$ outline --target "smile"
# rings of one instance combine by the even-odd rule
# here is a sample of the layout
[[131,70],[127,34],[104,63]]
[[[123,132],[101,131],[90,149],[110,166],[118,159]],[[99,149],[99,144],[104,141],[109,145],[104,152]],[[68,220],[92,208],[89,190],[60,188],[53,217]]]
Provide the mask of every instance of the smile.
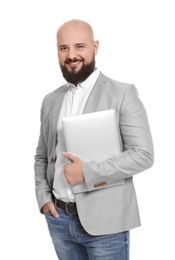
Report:
[[75,62],[70,62],[69,65],[71,67],[75,67],[79,65],[81,61],[77,61]]

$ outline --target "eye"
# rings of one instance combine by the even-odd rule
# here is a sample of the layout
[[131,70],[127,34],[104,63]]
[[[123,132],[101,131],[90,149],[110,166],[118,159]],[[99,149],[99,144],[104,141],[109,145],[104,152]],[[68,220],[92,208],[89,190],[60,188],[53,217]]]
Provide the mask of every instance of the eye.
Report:
[[77,49],[83,49],[85,46],[83,44],[79,44],[75,47],[77,47]]
[[68,50],[68,47],[66,46],[61,46],[60,45],[59,50],[63,52]]

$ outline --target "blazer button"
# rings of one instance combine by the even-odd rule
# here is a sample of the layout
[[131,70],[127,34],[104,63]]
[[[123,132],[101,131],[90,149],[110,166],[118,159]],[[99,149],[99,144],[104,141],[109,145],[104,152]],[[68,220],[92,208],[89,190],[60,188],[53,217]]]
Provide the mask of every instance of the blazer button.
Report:
[[53,158],[49,161],[52,163],[55,163],[55,160]]

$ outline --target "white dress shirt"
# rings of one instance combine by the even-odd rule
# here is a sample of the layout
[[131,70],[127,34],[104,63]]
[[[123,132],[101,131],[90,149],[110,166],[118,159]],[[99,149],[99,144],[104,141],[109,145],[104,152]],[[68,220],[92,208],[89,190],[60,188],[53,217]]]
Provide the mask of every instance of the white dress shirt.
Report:
[[53,192],[56,198],[62,200],[66,202],[70,201],[73,202],[75,201],[74,196],[72,192],[71,186],[68,184],[64,175],[63,168],[66,163],[66,159],[62,155],[62,151],[65,151],[65,146],[63,133],[62,128],[62,122],[61,122],[63,117],[73,116],[75,115],[82,114],[87,100],[92,89],[100,73],[100,71],[96,69],[85,81],[80,84],[78,84],[76,88],[76,86],[68,83],[67,87],[67,91],[65,96],[63,102],[57,126],[57,139],[56,153],[57,157],[55,165],[55,173],[53,187]]

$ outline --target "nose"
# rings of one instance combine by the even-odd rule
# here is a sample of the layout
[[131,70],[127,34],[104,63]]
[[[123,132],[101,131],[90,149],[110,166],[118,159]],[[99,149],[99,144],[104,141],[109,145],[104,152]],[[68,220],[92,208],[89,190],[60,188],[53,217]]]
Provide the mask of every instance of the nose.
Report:
[[72,59],[76,58],[77,56],[76,49],[74,48],[69,48],[69,50],[67,54],[67,58]]

